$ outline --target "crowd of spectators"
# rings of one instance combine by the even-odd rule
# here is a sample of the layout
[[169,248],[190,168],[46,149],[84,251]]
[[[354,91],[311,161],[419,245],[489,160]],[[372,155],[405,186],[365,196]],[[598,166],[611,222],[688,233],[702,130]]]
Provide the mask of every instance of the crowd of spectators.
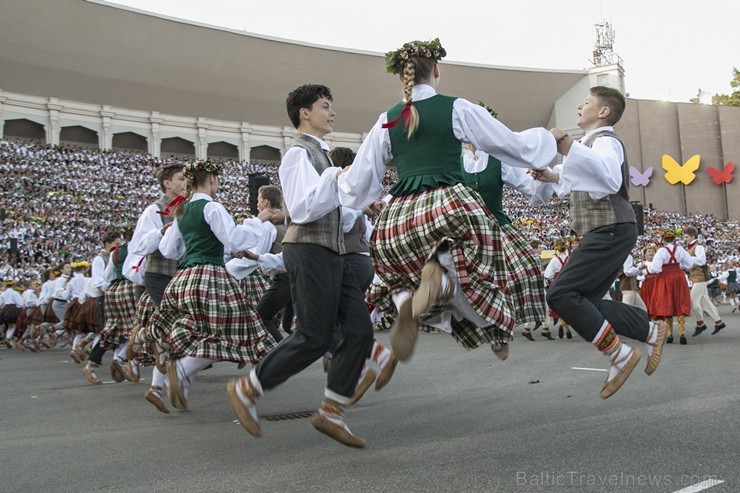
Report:
[[[38,278],[41,271],[65,260],[91,260],[100,248],[100,238],[104,232],[113,229],[121,231],[134,225],[141,211],[161,194],[153,171],[164,162],[174,160],[155,158],[145,153],[116,150],[106,151],[81,147],[40,145],[29,141],[0,140],[0,217],[4,216],[0,233],[0,280]],[[659,230],[679,229],[692,225],[698,228],[710,245],[709,254],[712,260],[738,259],[738,221],[722,221],[712,216],[689,215],[645,209],[645,235],[640,237],[638,248],[648,243],[659,243]],[[516,191],[507,191],[504,196],[505,209],[516,225],[531,239],[539,239],[547,248],[569,233],[566,200],[554,199],[545,206],[529,206],[527,200]],[[232,214],[247,214],[249,210],[249,176],[256,173],[267,175],[272,184],[279,185],[278,163],[225,161],[219,199]],[[389,168],[384,180],[387,190],[396,182],[395,168]]]

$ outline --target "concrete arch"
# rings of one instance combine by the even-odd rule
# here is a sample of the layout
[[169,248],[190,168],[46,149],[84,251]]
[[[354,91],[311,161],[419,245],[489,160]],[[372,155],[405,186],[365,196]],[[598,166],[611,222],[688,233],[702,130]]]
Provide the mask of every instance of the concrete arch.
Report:
[[165,159],[171,156],[179,158],[186,158],[195,159],[195,146],[194,142],[183,138],[175,136],[162,139],[160,149],[161,158]]
[[207,155],[209,159],[222,160],[239,160],[239,149],[236,145],[223,141],[219,141],[217,142],[209,143],[207,149]]
[[5,138],[10,138],[29,139],[42,144],[45,143],[45,131],[44,124],[25,118],[15,119],[5,120],[3,130],[3,134]]
[[279,149],[270,146],[264,145],[259,145],[261,146],[252,147],[250,151],[250,160],[255,161],[280,161],[281,157],[281,153]]
[[124,132],[119,132],[114,134],[112,138],[112,149],[131,150],[147,152],[148,150],[148,142],[146,137],[137,133],[129,131]]
[[59,139],[60,143],[78,145],[86,147],[99,147],[99,141],[98,132],[85,126],[79,125],[72,125],[70,126],[65,126],[60,129]]

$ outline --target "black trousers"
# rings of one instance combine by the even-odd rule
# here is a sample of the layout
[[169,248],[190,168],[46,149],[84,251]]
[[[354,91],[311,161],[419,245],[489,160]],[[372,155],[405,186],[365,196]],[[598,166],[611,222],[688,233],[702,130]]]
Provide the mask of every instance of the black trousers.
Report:
[[[345,262],[351,270],[361,292],[365,295],[371,284],[374,277],[374,272],[370,256],[357,253],[351,253],[343,256]],[[342,335],[338,326],[334,333],[331,346],[330,351],[333,354],[342,342]],[[370,358],[372,351],[372,344],[367,355]]]
[[172,277],[163,274],[155,273],[145,272],[144,277],[144,286],[157,307],[160,307],[164,292]]
[[342,256],[326,248],[313,244],[283,244],[283,255],[290,282],[294,311],[297,318],[297,329],[265,356],[255,368],[256,374],[264,390],[272,389],[312,364],[330,348],[335,328],[338,324],[342,337],[342,342],[334,354],[327,381],[327,389],[343,397],[350,398],[353,394],[366,357],[372,346],[373,332],[364,297],[350,268]]
[[554,282],[547,292],[546,299],[550,307],[581,336],[590,342],[595,338],[606,319],[618,335],[645,342],[649,331],[649,319],[646,311],[620,302],[603,298],[616,278],[625,260],[636,243],[637,235],[637,227],[635,223],[619,223],[595,229],[583,236],[578,247],[572,254]]
[[290,282],[289,277],[287,273],[282,273],[274,276],[271,284],[260,299],[256,307],[256,310],[269,333],[274,337],[277,342],[283,341],[283,337],[274,320],[276,314],[285,307],[290,307],[290,313],[285,313],[284,318],[289,316],[288,325],[292,322],[293,315]]

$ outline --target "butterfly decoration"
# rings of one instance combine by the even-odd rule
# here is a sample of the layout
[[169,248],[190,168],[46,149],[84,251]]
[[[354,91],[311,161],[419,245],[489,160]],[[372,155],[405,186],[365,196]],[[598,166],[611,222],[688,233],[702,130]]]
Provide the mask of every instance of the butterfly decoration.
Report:
[[630,165],[629,172],[630,176],[632,185],[636,187],[641,186],[645,187],[649,184],[653,171],[653,167],[647,168],[643,174],[636,168]]
[[664,154],[662,157],[662,167],[666,172],[664,177],[672,186],[679,182],[683,183],[685,185],[689,185],[696,177],[695,173],[698,169],[700,164],[700,155],[695,155],[690,158],[682,165],[678,164],[671,156]]
[[724,183],[730,183],[733,178],[734,166],[734,162],[728,162],[721,171],[711,166],[708,167],[707,170],[712,179],[713,182],[718,185],[722,185]]

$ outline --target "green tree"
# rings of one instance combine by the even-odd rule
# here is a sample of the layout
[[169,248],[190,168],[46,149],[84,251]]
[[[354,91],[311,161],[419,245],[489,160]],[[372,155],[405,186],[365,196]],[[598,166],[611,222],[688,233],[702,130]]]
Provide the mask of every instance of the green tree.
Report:
[[[728,95],[724,94],[716,94],[712,96],[712,105],[719,106],[740,106],[740,71],[735,67],[733,67],[733,78],[730,84],[733,90],[732,94]],[[699,89],[696,97],[689,100],[692,103],[700,103],[700,97],[703,91]]]

